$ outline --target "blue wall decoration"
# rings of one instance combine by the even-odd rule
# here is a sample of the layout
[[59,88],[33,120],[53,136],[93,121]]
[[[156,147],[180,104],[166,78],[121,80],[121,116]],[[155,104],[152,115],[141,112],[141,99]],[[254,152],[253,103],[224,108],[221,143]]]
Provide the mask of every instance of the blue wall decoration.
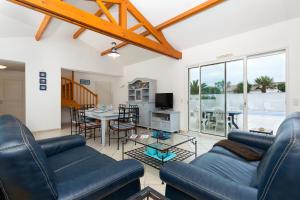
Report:
[[46,91],[47,89],[47,85],[40,85],[40,90],[42,91]]
[[47,78],[47,73],[45,72],[39,72],[40,79],[41,78]]
[[43,78],[40,78],[40,84],[47,84],[47,79]]
[[90,80],[82,79],[80,79],[80,84],[85,85],[90,85]]
[[47,73],[45,72],[39,72],[39,85],[40,83],[39,87],[40,91],[46,91],[47,89]]

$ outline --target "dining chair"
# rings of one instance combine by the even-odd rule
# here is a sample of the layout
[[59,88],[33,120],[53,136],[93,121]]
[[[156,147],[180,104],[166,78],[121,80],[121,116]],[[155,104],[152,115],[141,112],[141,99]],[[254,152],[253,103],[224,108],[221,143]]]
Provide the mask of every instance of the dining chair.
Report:
[[[115,139],[117,140],[117,148],[119,151],[120,141],[120,140],[125,138],[128,136],[128,132],[132,130],[133,130],[135,134],[137,133],[137,129],[136,125],[138,121],[137,108],[133,108],[119,107],[119,112],[118,119],[109,124],[109,146],[110,144],[111,139]],[[114,134],[117,133],[117,137],[116,138],[112,138],[111,135],[112,134],[116,135]],[[121,131],[122,133],[123,131],[125,135],[121,137],[120,136]]]
[[[215,125],[214,124],[215,132],[217,132],[218,127],[223,127],[221,128],[227,130],[228,133],[231,130],[232,126],[232,118],[225,113],[224,110],[220,109],[215,109],[215,111],[213,113]],[[226,123],[227,121],[227,125],[225,128]],[[227,120],[226,118],[227,116]]]
[[80,134],[80,130],[79,129],[80,125],[82,122],[80,116],[79,110],[77,108],[73,107],[71,108],[70,109],[71,128],[71,135],[73,135],[73,133],[78,134]]
[[217,109],[215,110],[214,110],[213,114],[215,122],[214,129],[215,127],[215,132],[217,132],[217,130],[220,126],[221,127],[225,128],[226,120],[225,116],[225,112],[222,110]]
[[134,105],[130,104],[129,106],[130,112],[132,115],[136,115],[134,117],[136,120],[137,125],[139,122],[139,106],[138,105]]
[[202,112],[201,122],[201,126],[204,128],[201,130],[206,131],[206,128],[208,124],[208,117],[206,112]]
[[126,108],[128,106],[125,104],[119,104],[119,108]]
[[[96,129],[99,129],[99,133],[101,129],[101,122],[97,121],[99,120],[93,121],[91,121],[86,115],[86,109],[81,109],[79,110],[80,114],[80,117],[82,122],[80,123],[79,128],[81,134],[84,134],[85,138],[87,138],[87,134],[93,134],[94,136],[94,141],[96,137]],[[102,140],[101,135],[100,136],[100,140]]]

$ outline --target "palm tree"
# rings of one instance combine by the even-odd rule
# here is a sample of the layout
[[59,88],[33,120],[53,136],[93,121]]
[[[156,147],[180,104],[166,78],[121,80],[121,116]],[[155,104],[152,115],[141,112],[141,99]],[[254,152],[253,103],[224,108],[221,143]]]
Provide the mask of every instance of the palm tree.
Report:
[[285,83],[278,83],[277,87],[280,92],[285,92],[286,90]]
[[190,93],[193,95],[199,94],[199,81],[197,80],[193,80],[190,85]]
[[[235,93],[239,93],[239,94],[244,92],[244,84],[245,83],[241,82],[237,84],[236,87],[233,92]],[[251,90],[252,85],[248,82],[247,85],[247,92],[248,94]]]
[[266,93],[267,89],[272,88],[274,88],[274,85],[273,78],[266,76],[262,76],[260,77],[259,77],[255,79],[255,83],[258,85],[258,89],[260,89],[262,93]]

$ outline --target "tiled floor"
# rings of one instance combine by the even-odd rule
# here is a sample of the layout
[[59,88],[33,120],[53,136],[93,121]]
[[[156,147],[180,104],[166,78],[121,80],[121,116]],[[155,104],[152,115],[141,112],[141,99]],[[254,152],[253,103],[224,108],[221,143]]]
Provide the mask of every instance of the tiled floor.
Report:
[[[141,178],[141,182],[142,188],[149,186],[153,188],[163,194],[165,190],[165,184],[163,185],[159,177],[159,171],[145,164],[144,163],[145,169],[145,175]],[[108,141],[106,141],[106,146],[100,145],[100,139],[96,137],[96,142],[92,139],[87,140],[87,144],[100,152],[109,156],[117,160],[122,160],[122,151],[117,149],[117,144],[116,140],[112,140],[111,146],[108,146]],[[218,141],[224,138],[190,132],[189,134],[197,137],[198,146],[197,151],[198,156],[210,150],[214,144]],[[34,133],[36,140],[43,139],[53,137],[57,137],[61,136],[70,135],[70,128],[64,128],[59,130],[44,132]],[[136,147],[133,142],[128,142],[125,147],[125,151]],[[193,151],[194,147],[192,144],[185,144],[180,147]],[[194,156],[184,161],[188,162],[194,159]],[[145,129],[141,129],[138,131],[145,131]]]

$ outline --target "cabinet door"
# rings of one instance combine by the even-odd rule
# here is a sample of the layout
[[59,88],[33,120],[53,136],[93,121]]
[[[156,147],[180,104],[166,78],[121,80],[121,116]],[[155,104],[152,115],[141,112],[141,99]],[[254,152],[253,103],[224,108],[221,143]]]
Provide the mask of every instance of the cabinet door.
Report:
[[142,94],[141,90],[136,90],[135,93],[135,100],[137,101],[141,101],[142,99]]
[[142,104],[138,104],[139,108],[139,124],[142,126],[148,127],[150,124],[150,113],[148,104],[140,103]]

